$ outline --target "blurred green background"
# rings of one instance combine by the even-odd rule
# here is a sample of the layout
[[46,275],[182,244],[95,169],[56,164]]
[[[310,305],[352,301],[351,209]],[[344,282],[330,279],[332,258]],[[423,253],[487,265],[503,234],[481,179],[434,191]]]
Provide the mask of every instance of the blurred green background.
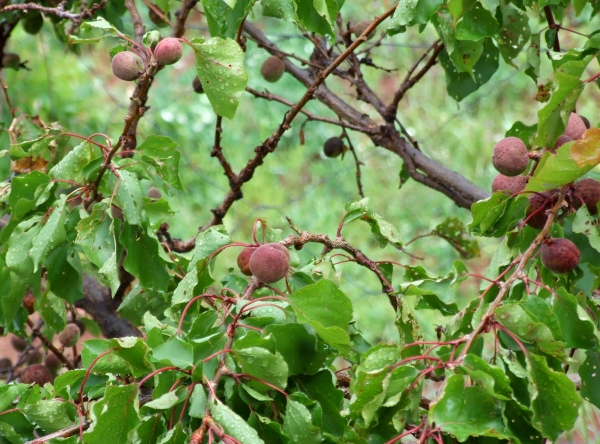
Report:
[[[406,96],[400,105],[399,118],[425,153],[487,190],[495,173],[491,165],[491,148],[517,120],[532,125],[542,104],[534,100],[538,89],[532,80],[503,61],[491,81],[459,104],[446,94],[444,72],[437,65]],[[118,80],[111,74],[109,49],[119,43],[111,37],[96,45],[76,47],[79,56],[63,48],[47,19],[43,30],[33,37],[17,27],[7,49],[27,59],[30,70],[5,71],[5,80],[13,105],[29,115],[39,115],[45,122],[57,122],[69,131],[87,136],[101,131],[115,140],[121,132],[133,84]],[[283,218],[288,215],[300,229],[334,236],[346,202],[359,199],[355,178],[355,164],[349,152],[344,159],[327,159],[322,154],[323,141],[342,132],[337,127],[315,122],[304,125],[306,144],[300,145],[299,130],[306,117],[298,116],[276,150],[257,171],[252,181],[243,187],[244,199],[235,203],[224,222],[234,240],[249,242],[254,219],[261,218],[286,235],[292,233]],[[159,72],[149,95],[148,109],[138,128],[138,144],[149,134],[163,134],[178,142],[182,154],[181,177],[185,191],[174,197],[171,206],[177,213],[168,220],[173,237],[190,238],[211,219],[210,209],[218,206],[229,187],[217,160],[209,156],[214,138],[215,116],[205,95],[196,95],[191,88],[195,64],[192,51],[185,48],[183,60]],[[402,159],[372,144],[366,136],[350,132],[361,162],[363,187],[373,209],[398,228],[405,241],[429,232],[448,217],[457,217],[468,224],[470,212],[456,207],[448,198],[411,180],[399,188]],[[244,94],[235,121],[224,119],[222,140],[225,156],[237,172],[253,154],[253,149],[275,131],[288,107]],[[398,339],[393,323],[394,314],[375,277],[351,263],[340,265],[342,288],[353,301],[357,324],[370,342]],[[413,30],[387,39],[370,53],[374,63],[392,72],[363,66],[366,81],[388,103],[409,68],[437,37],[430,24],[421,34]],[[380,250],[370,236],[368,225],[356,222],[344,228],[344,236],[374,260],[391,260],[411,265],[420,264],[439,274],[447,274],[458,254],[442,239],[430,237],[412,243],[407,251],[424,259],[420,261],[390,247]],[[246,58],[250,87],[271,92],[295,102],[306,90],[287,73],[278,83],[269,84],[258,73],[267,53],[248,40]],[[312,48],[293,25],[261,17],[259,5],[251,18],[281,49],[309,59]],[[388,6],[387,2],[352,3],[344,6],[344,23],[370,18]],[[471,272],[482,274],[499,241],[480,239],[481,257],[466,262]],[[345,99],[376,120],[380,120],[367,104],[357,101],[352,90],[333,76],[326,82]],[[599,98],[596,85],[588,85],[577,110],[597,125],[594,109]],[[186,37],[209,37],[204,18],[198,11],[192,13]],[[230,248],[218,257],[215,276],[221,276],[234,265],[237,252]],[[319,245],[309,245],[298,254],[302,265],[321,252]],[[306,109],[318,115],[335,118],[334,114],[313,99]],[[2,103],[2,124],[5,129],[12,120],[4,99]],[[560,39],[565,47],[578,44],[577,36],[565,33]],[[10,175],[7,157],[0,159],[0,177]],[[154,27],[147,17],[147,6],[138,4],[149,30]],[[435,327],[424,310],[422,315],[431,336]],[[532,17],[532,30],[540,30],[546,25]],[[8,137],[5,131],[0,135],[2,147],[8,147]],[[569,18],[574,27],[584,26],[583,19]],[[465,292],[477,291],[478,284],[462,286]],[[519,66],[525,63],[524,54],[515,63]],[[70,147],[80,142],[72,139]]]

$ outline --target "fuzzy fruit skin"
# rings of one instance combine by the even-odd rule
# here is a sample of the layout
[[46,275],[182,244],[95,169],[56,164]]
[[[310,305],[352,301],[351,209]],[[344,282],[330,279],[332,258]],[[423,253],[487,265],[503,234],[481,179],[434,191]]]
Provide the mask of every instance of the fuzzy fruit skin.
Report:
[[[353,33],[356,39],[357,38],[367,29],[367,27],[373,23],[369,20],[363,20],[353,25],[352,30]],[[366,40],[370,40],[375,35],[373,30],[368,35]]]
[[551,190],[548,192],[544,192],[537,194],[533,194],[529,197],[530,203],[526,213],[527,225],[537,229],[543,229],[548,217],[546,211],[552,208],[552,206],[556,203],[557,195],[556,190]]
[[244,275],[251,276],[252,274],[249,265],[252,254],[256,251],[258,247],[245,247],[242,251],[237,258],[237,264],[240,270]]
[[527,167],[529,160],[527,149],[523,141],[516,137],[508,137],[498,142],[494,147],[492,155],[492,162],[497,171],[507,176],[515,176],[521,174]]
[[278,243],[270,243],[259,246],[250,258],[249,267],[253,275],[261,282],[266,284],[270,284],[278,281],[285,277],[289,269],[290,256],[288,251],[285,247]]
[[2,66],[6,68],[19,69],[20,65],[20,58],[17,54],[11,53],[5,53],[2,57]]
[[597,204],[600,200],[600,182],[590,178],[585,178],[575,183],[573,195],[573,206],[577,209],[581,207],[583,202],[586,206],[591,214],[597,214],[598,212]]
[[70,323],[66,325],[65,329],[59,334],[59,342],[65,347],[71,347],[76,345],[80,338],[80,332],[79,327],[75,324]]
[[284,62],[279,57],[271,56],[265,60],[261,68],[261,74],[266,81],[273,83],[279,80],[282,76],[285,70],[285,66]]
[[74,322],[72,319],[68,319],[68,324],[73,323],[78,326],[79,329],[82,336],[85,332],[85,326],[81,320],[77,319],[76,318]]
[[506,191],[512,195],[518,193],[524,189],[527,184],[528,180],[525,176],[516,176],[510,177],[502,174],[498,174],[494,179],[492,183],[492,192],[494,193],[498,191]]
[[52,372],[50,373],[56,374],[63,366],[63,364],[57,356],[53,353],[49,352],[45,359],[44,363],[46,368]]
[[183,52],[183,45],[178,39],[169,37],[162,40],[158,43],[154,51],[155,57],[158,63],[165,65],[170,65],[175,63],[181,59]]
[[555,238],[545,242],[541,249],[541,259],[544,266],[554,273],[567,273],[573,270],[578,265],[580,258],[580,252],[576,245],[568,239],[562,238]]
[[162,197],[162,193],[157,188],[153,187],[151,187],[148,191],[147,196],[148,198],[155,199],[159,199]]
[[338,137],[331,137],[325,141],[323,148],[323,153],[324,151],[325,156],[332,158],[337,157],[344,152],[344,144],[342,140]]
[[568,136],[563,134],[564,135],[559,136],[559,137],[555,143],[555,144],[552,150],[551,151],[556,154],[556,150],[565,144],[572,141],[573,139]]
[[575,113],[571,113],[565,130],[564,134],[574,140],[580,139],[583,135],[587,129],[585,123],[581,117]]
[[16,336],[12,336],[10,340],[12,346],[14,350],[21,352],[25,350],[27,348],[28,344],[25,340],[21,338]]
[[136,80],[140,75],[140,71],[143,70],[144,66],[141,58],[132,52],[128,51],[122,51],[115,55],[112,60],[112,71],[115,76],[121,80],[130,81]]
[[24,370],[20,377],[22,383],[29,384],[35,383],[41,386],[47,383],[51,383],[54,379],[54,378],[50,371],[44,366],[40,364],[36,364],[31,366]]
[[193,79],[192,86],[194,90],[197,94],[203,94],[204,92],[204,90],[202,84],[197,76]]
[[26,363],[31,365],[34,364],[41,364],[43,360],[43,356],[41,352],[39,350],[33,349],[34,350],[30,350],[28,354],[27,353]]

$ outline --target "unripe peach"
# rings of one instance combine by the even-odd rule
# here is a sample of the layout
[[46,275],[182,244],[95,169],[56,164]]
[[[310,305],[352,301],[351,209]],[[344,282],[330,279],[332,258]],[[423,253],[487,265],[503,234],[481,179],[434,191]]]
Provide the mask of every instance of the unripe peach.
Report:
[[332,158],[332,157],[336,157],[343,153],[345,148],[342,139],[338,137],[332,137],[327,139],[324,144],[323,149],[325,156]]
[[158,43],[154,51],[155,57],[158,63],[165,65],[170,65],[175,63],[181,59],[183,52],[183,48],[182,44],[179,40],[175,38],[170,37],[162,40]]
[[71,323],[66,325],[65,329],[59,334],[59,342],[65,347],[71,347],[76,345],[80,338],[80,332],[79,327],[75,324]]
[[507,176],[516,176],[523,172],[527,167],[529,161],[528,152],[526,146],[522,140],[516,137],[508,137],[498,142],[494,147],[492,157],[492,161],[495,168],[501,173]]
[[271,56],[265,60],[261,68],[261,74],[265,80],[272,83],[278,81],[282,76],[285,70],[285,66],[284,62],[279,57]]
[[575,113],[571,113],[565,130],[564,134],[574,140],[580,139],[583,135],[587,129],[585,123],[581,117]]
[[503,191],[507,192],[512,195],[518,193],[524,189],[527,184],[528,180],[525,176],[513,176],[513,177],[502,175],[504,174],[499,174],[493,179],[492,186],[492,192]]
[[252,254],[256,251],[258,247],[245,247],[240,253],[237,258],[237,264],[240,270],[244,275],[251,276],[252,272],[250,271],[249,264]]
[[563,145],[567,143],[572,141],[573,139],[568,136],[563,134],[564,135],[559,136],[551,152],[556,153],[557,150]]
[[573,270],[578,265],[580,258],[580,252],[576,245],[568,239],[560,238],[546,240],[541,249],[541,259],[544,266],[554,273],[567,273]]
[[45,383],[51,383],[54,379],[50,371],[44,366],[39,364],[36,364],[29,367],[24,370],[20,377],[21,382],[25,384],[37,384],[42,387]]
[[279,243],[270,243],[262,245],[256,249],[250,258],[249,267],[253,275],[261,282],[267,284],[276,282],[285,277],[289,268],[290,258],[288,250]]
[[586,178],[575,183],[573,195],[573,205],[576,209],[580,208],[584,203],[591,214],[597,214],[598,210],[597,205],[600,200],[600,182],[594,179]]
[[140,57],[135,53],[128,51],[122,51],[115,55],[112,60],[112,68],[113,74],[121,80],[130,81],[136,80],[140,76],[140,72],[145,68]]

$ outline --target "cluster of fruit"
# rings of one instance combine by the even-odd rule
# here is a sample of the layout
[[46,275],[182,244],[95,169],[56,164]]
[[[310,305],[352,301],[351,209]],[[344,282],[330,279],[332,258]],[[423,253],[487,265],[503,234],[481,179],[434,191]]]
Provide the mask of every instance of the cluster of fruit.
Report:
[[[116,54],[112,60],[112,68],[113,74],[121,80],[132,81],[139,78],[144,69],[144,63],[141,57],[137,54],[131,51],[123,51]],[[170,37],[160,40],[154,49],[153,54],[155,61],[162,65],[172,65],[181,59],[183,52],[183,45],[178,39]]]
[[[524,142],[516,137],[508,137],[498,142],[494,147],[492,157],[492,163],[499,173],[492,182],[492,192],[502,191],[514,195],[521,193],[526,188],[530,175],[520,175],[526,171],[531,157]],[[573,270],[579,262],[580,253],[576,245],[567,239],[559,238],[555,239],[545,239],[541,251],[542,262],[546,268],[556,273],[567,273]],[[590,178],[585,178],[570,185],[566,195],[566,201],[568,205],[568,212],[575,211],[585,204],[590,214],[599,214],[597,205],[600,200],[600,182]],[[548,213],[558,201],[559,189],[553,189],[543,192],[532,193],[529,197],[529,204],[526,214],[525,223],[534,229],[543,229],[548,219]],[[558,139],[553,148],[548,151],[555,154],[557,149],[564,144],[581,138],[590,126],[589,121],[584,117],[571,113],[564,133]]]
[[[57,373],[63,368],[63,362],[52,352],[48,350],[45,356],[40,350],[42,346],[35,346],[29,343],[24,339],[14,335],[10,338],[10,342],[13,349],[22,354],[15,368],[9,358],[5,357],[0,359],[0,377],[7,375],[12,370],[22,383],[29,384],[33,383],[43,386],[45,383],[52,382]],[[75,346],[78,342],[84,329],[83,323],[77,320],[75,322],[69,323],[65,326],[64,330],[57,336],[62,349],[61,352],[66,348]],[[28,366],[22,370],[17,366],[21,364]]]
[[290,255],[288,250],[282,245],[278,243],[270,243],[255,247],[251,246],[246,248],[238,255],[237,262],[238,266],[243,274],[256,277],[261,283],[268,284],[274,283],[285,277],[288,273],[290,261]]

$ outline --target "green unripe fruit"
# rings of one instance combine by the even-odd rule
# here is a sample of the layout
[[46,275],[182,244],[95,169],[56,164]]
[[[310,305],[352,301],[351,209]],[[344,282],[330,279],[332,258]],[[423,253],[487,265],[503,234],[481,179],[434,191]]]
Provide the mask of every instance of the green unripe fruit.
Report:
[[345,149],[344,144],[341,138],[337,137],[328,138],[324,144],[323,149],[325,156],[332,158],[338,156],[343,153]]
[[265,60],[261,68],[261,74],[265,80],[272,83],[278,81],[282,76],[285,70],[285,66],[284,62],[279,57],[271,56]]
[[66,325],[65,329],[59,334],[59,342],[65,347],[72,347],[76,345],[80,338],[80,332],[79,327],[75,324],[71,323]]
[[573,270],[578,265],[580,258],[580,252],[576,245],[568,239],[560,238],[546,240],[541,249],[541,259],[544,266],[554,273],[567,273]]
[[201,94],[205,92],[204,91],[202,84],[197,76],[193,79],[192,85],[194,90],[197,94]]
[[515,176],[511,177],[500,174],[498,174],[494,179],[492,183],[492,192],[503,191],[507,192],[512,195],[518,193],[524,189],[527,184],[528,180],[525,176]]
[[140,76],[140,72],[145,68],[141,58],[135,53],[128,51],[122,51],[115,55],[112,60],[112,68],[113,74],[121,80],[130,81],[136,80]]
[[[367,28],[371,25],[372,21],[368,20],[362,20],[352,26],[352,31],[355,37],[356,38],[357,38],[364,33]],[[367,36],[367,40],[370,40],[375,34],[373,29]]]
[[19,69],[20,65],[20,58],[17,54],[11,53],[5,53],[2,58],[2,66],[6,68],[11,68],[17,70]]
[[21,352],[25,350],[27,348],[28,344],[25,340],[21,338],[16,336],[12,336],[10,340],[12,346],[14,350]]
[[576,209],[580,208],[584,204],[585,204],[589,212],[594,215],[598,213],[597,205],[600,200],[600,182],[594,179],[586,178],[575,183],[573,195],[573,205]]
[[574,140],[580,139],[583,135],[587,129],[585,123],[581,117],[575,113],[571,113],[565,130],[564,134]]
[[270,284],[278,281],[285,277],[289,269],[290,257],[288,250],[279,243],[270,243],[258,247],[250,257],[249,266],[251,272],[259,281],[266,284]]
[[25,384],[37,384],[42,387],[45,383],[51,383],[54,379],[50,371],[44,366],[39,364],[36,364],[31,366],[24,370],[20,377],[21,382]]
[[237,258],[237,264],[240,270],[244,275],[250,276],[253,274],[250,270],[249,264],[252,254],[256,251],[258,247],[245,247],[242,251]]
[[183,48],[182,44],[178,39],[169,37],[162,40],[158,43],[154,51],[155,57],[158,63],[165,65],[170,65],[175,63],[181,59],[183,52]]
[[492,161],[495,168],[501,173],[507,176],[515,176],[521,174],[527,167],[529,160],[527,148],[521,139],[514,137],[508,137],[498,142],[494,147],[492,157]]
[[63,366],[63,364],[57,356],[53,353],[49,352],[46,357],[44,363],[46,367],[51,373],[56,374]]
[[36,11],[32,11],[27,14],[25,18],[22,19],[22,25],[24,30],[29,34],[35,35],[40,31],[43,26],[44,20],[42,14]]

